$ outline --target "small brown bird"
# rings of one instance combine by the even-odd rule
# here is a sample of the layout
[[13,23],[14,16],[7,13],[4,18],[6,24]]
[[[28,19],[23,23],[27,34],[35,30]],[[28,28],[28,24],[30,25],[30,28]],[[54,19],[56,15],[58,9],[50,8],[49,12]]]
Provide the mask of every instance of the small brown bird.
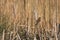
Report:
[[41,21],[41,17],[40,17],[36,20],[36,24],[34,25],[36,25]]

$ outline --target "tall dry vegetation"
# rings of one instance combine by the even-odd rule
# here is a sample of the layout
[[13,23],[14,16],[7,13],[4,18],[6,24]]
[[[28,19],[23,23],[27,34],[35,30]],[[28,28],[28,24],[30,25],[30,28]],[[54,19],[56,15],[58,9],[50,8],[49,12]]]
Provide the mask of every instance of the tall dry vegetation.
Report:
[[[57,27],[59,25],[56,25],[59,21],[59,16],[56,15],[60,14],[58,12],[58,8],[59,4],[58,6],[58,0],[0,0],[0,39],[3,40],[58,40],[57,35],[58,37],[57,32],[58,34]],[[58,19],[58,22],[57,21]]]

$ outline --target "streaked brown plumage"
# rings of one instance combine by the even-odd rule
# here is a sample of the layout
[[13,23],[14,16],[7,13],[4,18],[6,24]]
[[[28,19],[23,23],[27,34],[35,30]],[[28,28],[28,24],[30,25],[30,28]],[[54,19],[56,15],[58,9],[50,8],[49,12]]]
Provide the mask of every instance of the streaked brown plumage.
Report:
[[36,25],[41,21],[41,17],[40,17],[36,20],[36,24],[34,25]]

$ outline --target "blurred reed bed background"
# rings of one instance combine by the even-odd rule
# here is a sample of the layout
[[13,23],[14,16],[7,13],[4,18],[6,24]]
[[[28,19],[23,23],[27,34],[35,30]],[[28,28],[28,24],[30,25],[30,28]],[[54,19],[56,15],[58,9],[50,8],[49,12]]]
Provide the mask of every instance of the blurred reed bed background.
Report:
[[60,33],[59,27],[60,23],[60,10],[59,5],[60,7],[59,2],[59,0],[0,0],[0,40],[59,40],[60,35],[59,37]]

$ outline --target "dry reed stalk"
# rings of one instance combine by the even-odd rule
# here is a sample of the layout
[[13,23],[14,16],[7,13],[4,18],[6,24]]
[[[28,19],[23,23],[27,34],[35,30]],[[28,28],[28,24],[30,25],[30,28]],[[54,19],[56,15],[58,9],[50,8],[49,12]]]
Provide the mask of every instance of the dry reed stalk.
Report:
[[[54,15],[53,20],[53,24],[55,35],[55,40],[58,40],[57,35],[57,24],[56,26],[57,22],[57,2],[58,1],[54,0],[55,10],[54,8],[54,13],[53,17]],[[55,3],[56,3],[56,4],[55,5]]]
[[5,30],[3,30],[2,40],[5,40]]

